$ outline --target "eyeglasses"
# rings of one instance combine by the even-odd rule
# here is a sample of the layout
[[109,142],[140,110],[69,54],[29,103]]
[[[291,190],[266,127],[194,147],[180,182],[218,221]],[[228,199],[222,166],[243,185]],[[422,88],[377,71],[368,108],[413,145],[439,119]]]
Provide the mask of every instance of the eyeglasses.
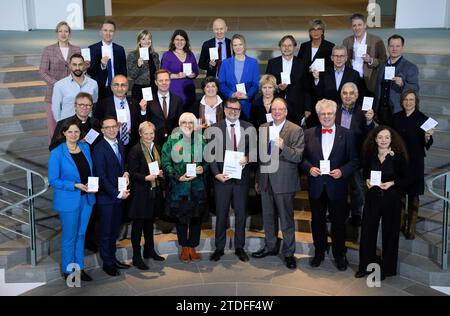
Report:
[[319,113],[319,116],[323,116],[321,117],[328,116],[333,116],[336,114],[332,112],[328,112],[326,113]]
[[226,106],[224,107],[230,111],[240,112],[242,110],[239,108],[235,108]]
[[92,108],[92,104],[88,104],[76,103],[76,105],[82,108]]
[[113,130],[118,129],[118,126],[117,125],[113,125],[111,126],[106,126],[102,127],[102,129],[107,130]]

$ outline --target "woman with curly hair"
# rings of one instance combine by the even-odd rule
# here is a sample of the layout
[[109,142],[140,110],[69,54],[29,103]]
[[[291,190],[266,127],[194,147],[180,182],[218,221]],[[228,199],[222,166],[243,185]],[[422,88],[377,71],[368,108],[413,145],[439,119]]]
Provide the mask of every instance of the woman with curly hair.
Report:
[[[382,243],[381,276],[382,281],[386,276],[396,275],[397,271],[398,246],[399,242],[401,202],[401,197],[407,185],[407,167],[408,155],[403,140],[393,129],[387,126],[377,126],[368,136],[363,146],[363,175],[368,188],[364,207],[360,245],[360,259],[359,268],[355,275],[357,279],[369,274],[366,267],[372,263],[376,263],[376,253],[377,237],[380,217],[382,221]],[[381,183],[373,183],[376,171],[381,172]]]

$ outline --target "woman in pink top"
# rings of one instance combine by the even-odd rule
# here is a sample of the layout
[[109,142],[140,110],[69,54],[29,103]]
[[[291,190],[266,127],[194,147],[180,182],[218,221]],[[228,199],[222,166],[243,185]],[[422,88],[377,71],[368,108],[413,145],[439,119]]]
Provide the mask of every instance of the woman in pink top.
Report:
[[53,88],[54,84],[70,74],[69,63],[70,56],[76,53],[81,53],[80,47],[74,46],[69,43],[70,33],[71,35],[71,29],[67,22],[63,21],[58,23],[55,29],[57,36],[57,43],[46,47],[43,51],[39,72],[44,81],[47,83],[47,90],[45,98],[46,106],[46,110],[48,121],[48,134],[49,144],[56,126],[56,123],[51,110],[51,103]]

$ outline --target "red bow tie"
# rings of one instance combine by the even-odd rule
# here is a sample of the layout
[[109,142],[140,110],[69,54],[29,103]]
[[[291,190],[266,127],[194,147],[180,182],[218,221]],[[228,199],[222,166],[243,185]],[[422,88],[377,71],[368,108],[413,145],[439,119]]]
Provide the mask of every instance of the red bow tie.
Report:
[[333,130],[331,129],[333,128],[328,129],[326,128],[322,128],[322,134],[326,134],[327,132],[331,134]]

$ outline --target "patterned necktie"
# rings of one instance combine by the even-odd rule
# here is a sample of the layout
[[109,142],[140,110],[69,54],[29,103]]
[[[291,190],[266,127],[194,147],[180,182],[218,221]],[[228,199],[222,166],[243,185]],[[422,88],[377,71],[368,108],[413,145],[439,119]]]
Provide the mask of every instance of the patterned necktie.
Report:
[[218,42],[218,61],[217,59],[216,64],[217,76],[218,76],[220,69],[222,61],[222,46],[223,42]]
[[112,82],[112,64],[111,59],[108,59],[107,66],[107,72],[108,76],[107,79],[106,86],[110,86]]
[[233,150],[236,151],[237,151],[237,144],[235,130],[235,124],[230,124],[231,130],[230,128],[231,132],[231,136],[233,144]]
[[[120,138],[124,145],[126,145],[129,143],[128,124],[127,122],[123,122],[120,128]],[[121,109],[125,109],[125,102],[123,99],[120,103],[120,107]]]

